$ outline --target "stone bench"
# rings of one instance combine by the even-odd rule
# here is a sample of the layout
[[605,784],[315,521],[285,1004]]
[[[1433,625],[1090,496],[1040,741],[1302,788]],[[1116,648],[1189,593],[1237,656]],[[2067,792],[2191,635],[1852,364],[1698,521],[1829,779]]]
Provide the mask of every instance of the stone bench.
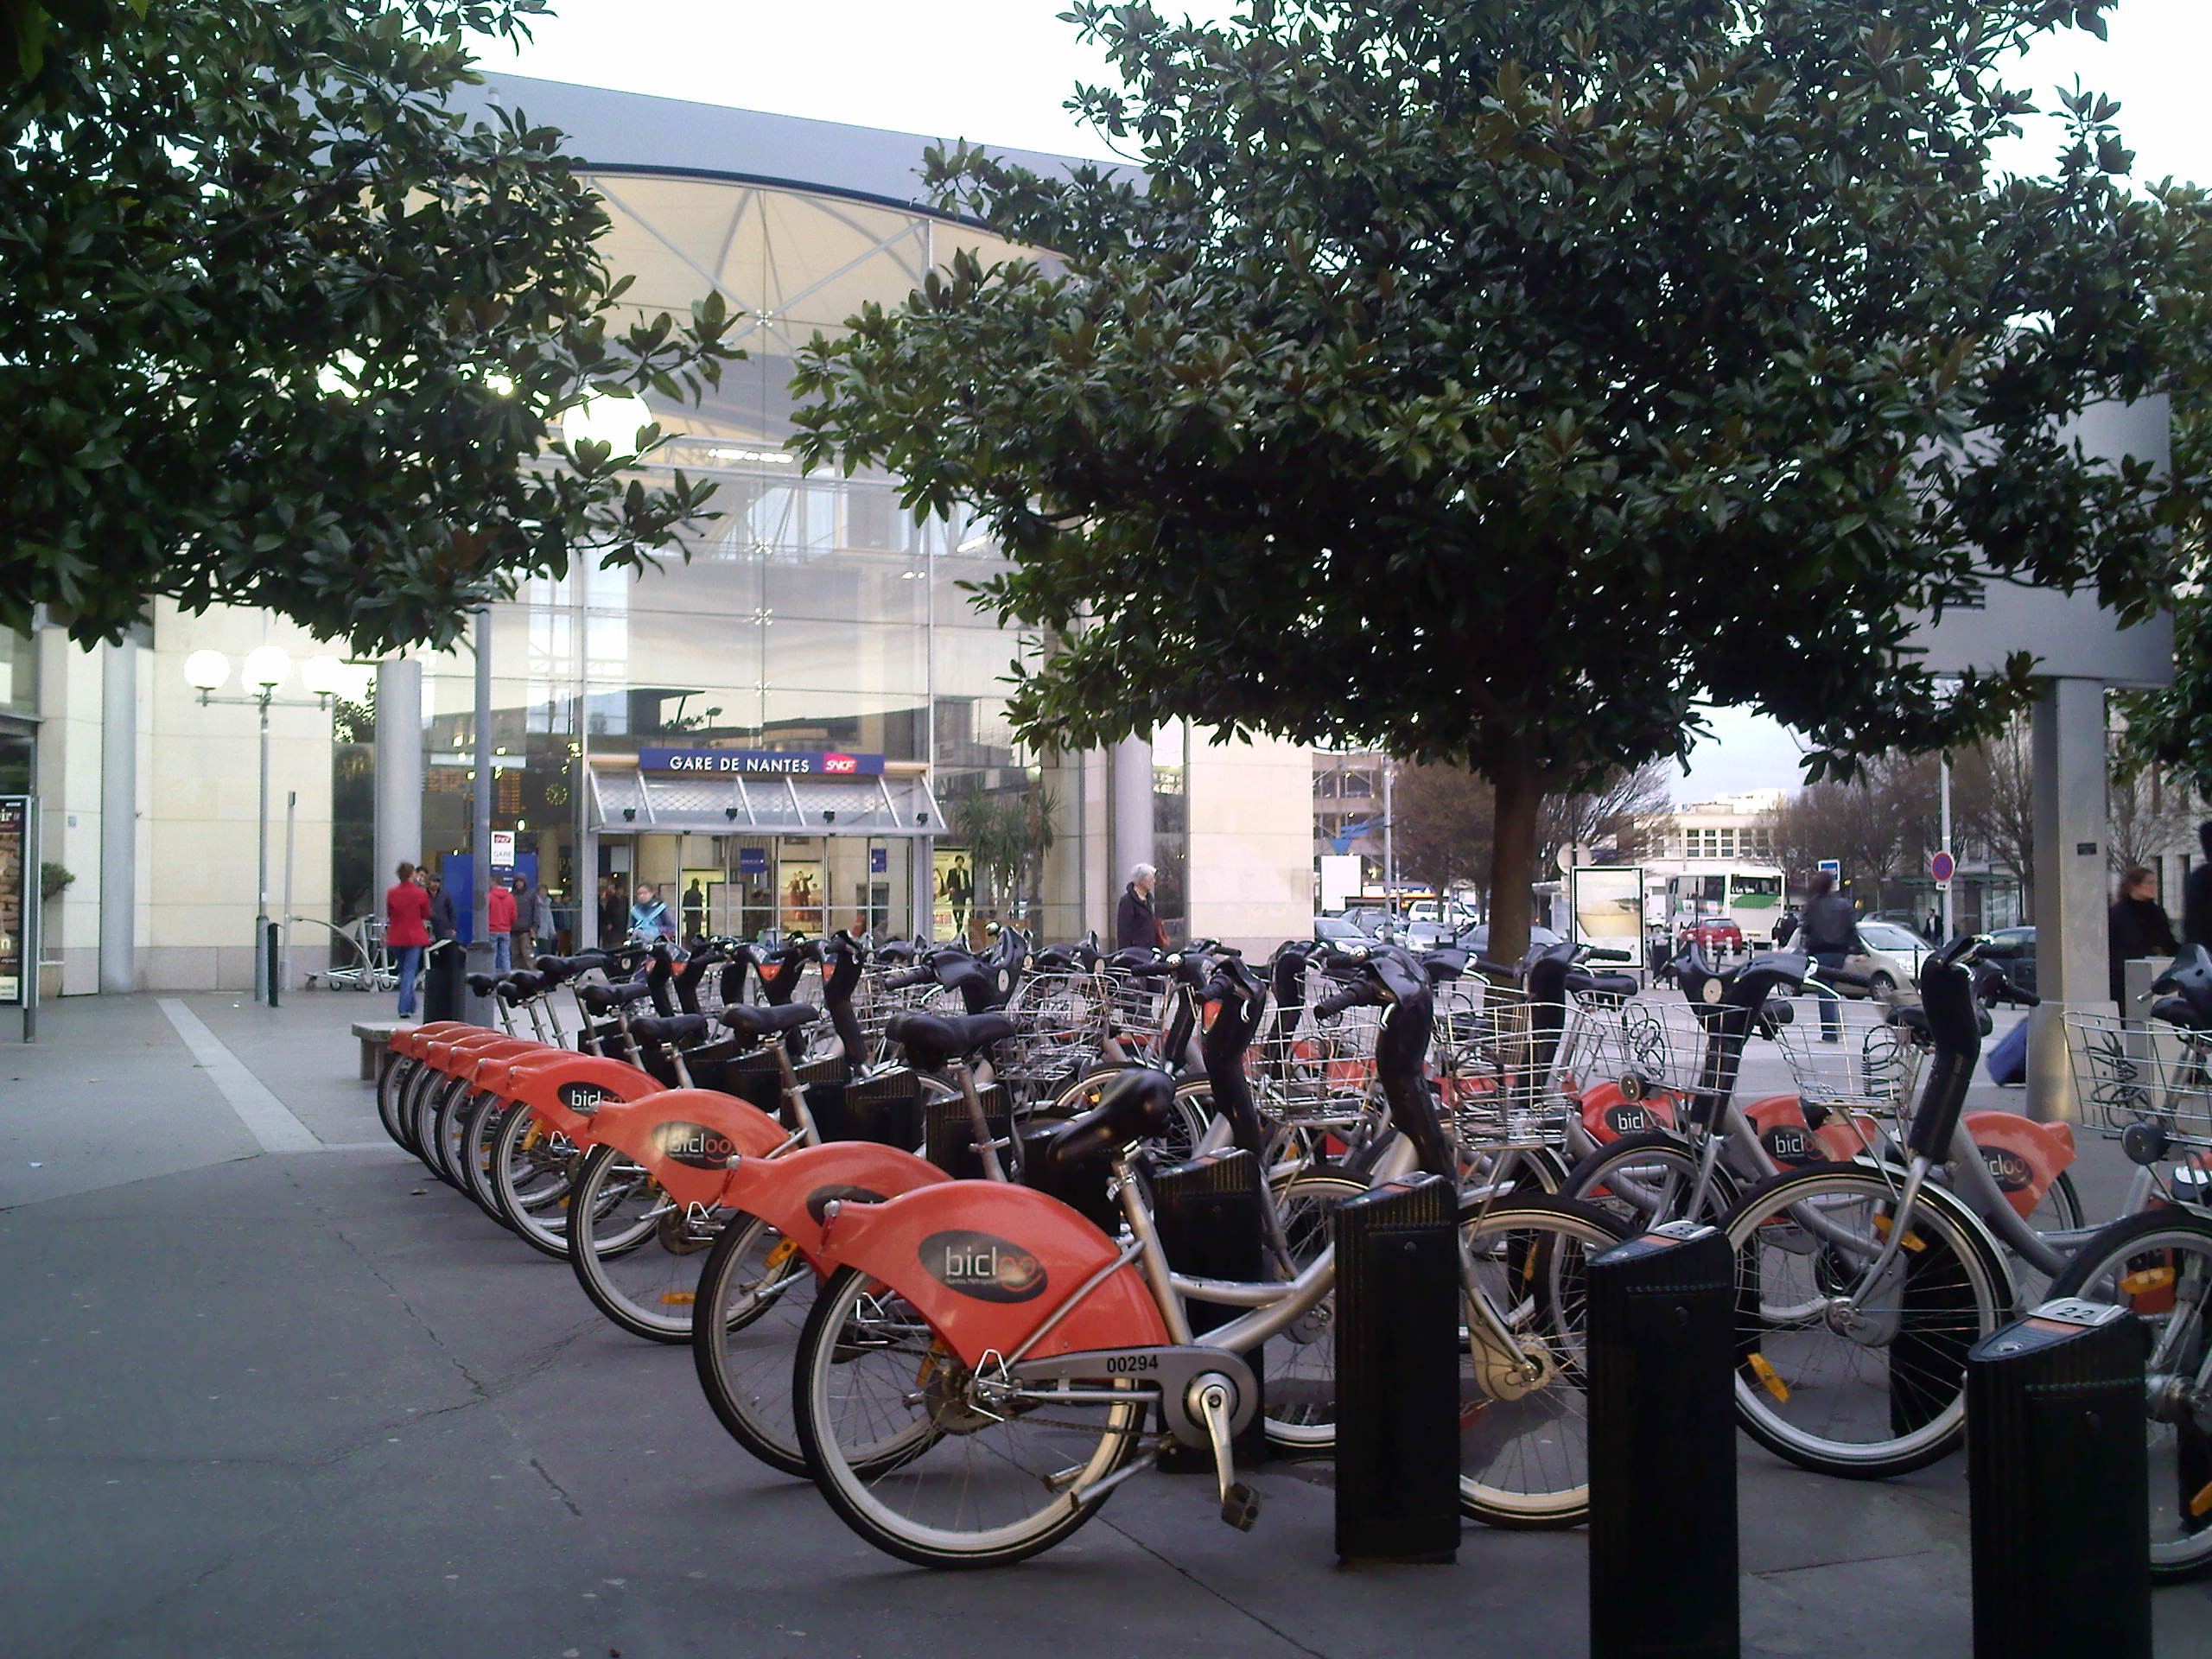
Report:
[[351,1027],[352,1034],[360,1041],[359,1077],[365,1081],[378,1081],[385,1058],[390,1052],[389,1044],[391,1035],[414,1022],[393,1020],[385,1021],[365,1021],[354,1023]]

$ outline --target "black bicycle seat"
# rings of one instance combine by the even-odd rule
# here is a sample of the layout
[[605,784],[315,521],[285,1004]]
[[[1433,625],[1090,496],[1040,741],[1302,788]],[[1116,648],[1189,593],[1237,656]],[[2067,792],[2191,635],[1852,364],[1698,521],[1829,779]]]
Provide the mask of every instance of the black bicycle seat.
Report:
[[1046,1182],[1140,1141],[1165,1133],[1173,1122],[1175,1084],[1170,1074],[1154,1069],[1140,1067],[1127,1069],[1103,1087],[1098,1104],[1058,1129],[1044,1146]]
[[1137,978],[1163,977],[1173,976],[1179,969],[1179,960],[1173,957],[1162,957],[1152,950],[1141,947],[1131,947],[1116,951],[1106,959],[1106,966],[1116,972]]
[[810,1025],[821,1015],[821,1009],[812,1004],[795,1002],[773,1006],[736,1004],[723,1007],[719,1016],[722,1024],[747,1043],[759,1043],[772,1035],[787,1033]]
[[621,1007],[651,997],[652,987],[643,979],[614,985],[582,987],[578,994],[587,1008],[594,1013],[604,1014]]
[[912,1012],[895,1015],[886,1024],[886,1039],[900,1045],[912,1064],[923,1070],[937,1070],[955,1056],[965,1056],[989,1044],[1012,1037],[1016,1030],[1013,1021],[1003,1014],[989,1013],[962,1016],[949,1016]]
[[479,997],[488,997],[493,995],[498,982],[492,975],[475,973],[466,976],[466,984],[473,995]]
[[2196,1013],[2186,998],[2177,995],[2169,995],[2158,999],[2151,1005],[2150,1018],[2185,1028],[2195,1027],[2197,1023]]
[[549,988],[549,983],[543,976],[534,971],[516,971],[498,982],[497,990],[499,999],[512,1005],[532,999]]
[[670,1016],[645,1015],[632,1020],[630,1024],[631,1034],[640,1041],[664,1046],[674,1046],[697,1040],[707,1034],[709,1022],[703,1014],[683,1014]]
[[1566,988],[1577,993],[1628,997],[1635,995],[1639,988],[1634,976],[1620,972],[1589,972],[1578,970],[1567,976]]

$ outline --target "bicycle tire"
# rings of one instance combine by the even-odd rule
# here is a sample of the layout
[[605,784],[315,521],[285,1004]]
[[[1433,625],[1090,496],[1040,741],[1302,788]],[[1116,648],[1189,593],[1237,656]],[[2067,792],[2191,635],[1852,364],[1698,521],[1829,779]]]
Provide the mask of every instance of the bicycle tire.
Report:
[[412,1055],[395,1055],[379,1069],[377,1084],[377,1103],[378,1116],[385,1131],[396,1145],[411,1153],[403,1133],[403,1107],[406,1090],[422,1066],[422,1062]]
[[490,1185],[490,1162],[498,1131],[511,1103],[491,1093],[480,1093],[470,1109],[462,1137],[467,1151],[462,1160],[463,1190],[492,1220],[512,1231],[513,1227],[495,1200]]
[[447,1101],[469,1086],[464,1078],[457,1075],[432,1074],[435,1080],[415,1095],[410,1128],[416,1156],[431,1175],[448,1185],[458,1185],[455,1177],[444,1166],[436,1135],[436,1117]]
[[[490,1173],[491,1192],[503,1218],[524,1242],[541,1253],[558,1258],[567,1257],[566,1198],[579,1172],[582,1154],[559,1132],[545,1130],[529,1107],[518,1103],[503,1116],[494,1142]],[[525,1187],[518,1178],[524,1171],[536,1178]]]
[[2212,1511],[2190,1513],[2212,1490],[2212,1436],[2198,1427],[2194,1382],[2212,1340],[2205,1305],[2212,1297],[2212,1219],[2193,1211],[2168,1207],[2121,1217],[2095,1233],[2050,1287],[2051,1296],[2082,1296],[2128,1306],[2151,1327],[2150,1353],[2146,1362],[2151,1571],[2153,1583],[2180,1583],[2212,1573]]
[[[567,1258],[586,1296],[613,1324],[643,1339],[675,1345],[690,1341],[698,1265],[689,1259],[710,1247],[713,1238],[696,1236],[697,1227],[649,1173],[613,1146],[595,1146],[584,1158],[569,1206]],[[630,1207],[641,1203],[646,1208],[641,1215]]]
[[804,1257],[788,1249],[777,1255],[783,1236],[762,1219],[739,1212],[732,1216],[715,1241],[699,1275],[693,1310],[692,1347],[696,1373],[712,1411],[734,1440],[762,1462],[785,1474],[805,1478],[811,1472],[798,1436],[793,1398],[793,1370],[802,1333],[818,1293],[821,1279]]
[[[1701,1163],[1698,1151],[1681,1137],[1660,1129],[1624,1135],[1586,1156],[1570,1171],[1557,1196],[1604,1209],[1632,1231],[1680,1219]],[[1740,1184],[1725,1166],[1716,1164],[1706,1202],[1696,1219],[1718,1226],[1740,1198]],[[1653,1173],[1639,1179],[1641,1169]]]
[[[1754,1186],[1739,1202],[1725,1228],[1736,1258],[1738,1358],[1734,1384],[1739,1423],[1758,1443],[1799,1466],[1850,1478],[1885,1478],[1932,1465],[1958,1448],[1965,1433],[1964,1351],[2010,1317],[2014,1284],[2001,1255],[1982,1224],[1950,1192],[1931,1184],[1923,1189],[1911,1225],[1917,1243],[1900,1250],[1863,1308],[1847,1316],[1842,1289],[1855,1281],[1847,1255],[1870,1263],[1891,1219],[1903,1172],[1865,1160],[1787,1171]],[[1853,1357],[1880,1351],[1884,1371],[1878,1378]]]
[[1460,1223],[1465,1296],[1482,1295],[1516,1345],[1516,1363],[1537,1368],[1534,1387],[1515,1381],[1516,1395],[1501,1398],[1495,1356],[1478,1339],[1478,1321],[1469,1314],[1460,1344],[1459,1503],[1462,1514],[1500,1529],[1546,1530],[1574,1527],[1586,1519],[1589,1503],[1586,1398],[1586,1260],[1630,1236],[1613,1217],[1591,1205],[1551,1198],[1516,1195],[1463,1210]]
[[450,1184],[466,1194],[468,1191],[467,1173],[462,1162],[466,1154],[465,1128],[481,1096],[473,1086],[448,1091],[442,1097],[432,1121],[432,1140],[438,1162]]
[[[1103,1424],[1096,1430],[1021,1412],[988,1420],[963,1406],[966,1376],[919,1314],[894,1295],[872,1296],[870,1277],[849,1266],[831,1275],[810,1313],[794,1370],[794,1401],[800,1441],[819,1491],[846,1524],[876,1548],[913,1564],[950,1569],[1009,1565],[1049,1548],[1085,1523],[1111,1493],[1094,1488],[1124,1463],[1140,1441],[1149,1403],[1122,1377],[1108,1385],[1129,1400],[1090,1409]],[[871,1432],[843,1408],[880,1375],[869,1417],[899,1423],[888,1435],[846,1445],[844,1437]],[[973,1516],[977,1525],[939,1524],[894,1505],[894,1498],[917,1511],[949,1508],[954,1523]],[[1031,1510],[991,1525],[980,1524],[985,1503]],[[1089,1453],[1069,1472],[1067,1442],[1094,1442]]]
[[[1314,1455],[1332,1450],[1335,1444],[1336,1369],[1333,1292],[1284,1331],[1269,1338],[1262,1349],[1262,1428],[1268,1443],[1294,1453]],[[1337,1205],[1368,1192],[1370,1184],[1357,1176],[1325,1167],[1301,1171],[1277,1183],[1268,1195],[1281,1221],[1291,1258],[1277,1268],[1288,1276],[1309,1264],[1332,1241],[1332,1216]]]

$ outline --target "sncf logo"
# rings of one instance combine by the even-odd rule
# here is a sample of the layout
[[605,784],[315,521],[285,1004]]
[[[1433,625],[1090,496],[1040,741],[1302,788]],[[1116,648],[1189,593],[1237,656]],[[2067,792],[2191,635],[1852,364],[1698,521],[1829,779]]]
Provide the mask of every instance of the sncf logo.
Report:
[[561,1103],[571,1109],[581,1113],[592,1111],[602,1102],[611,1097],[609,1091],[592,1084],[580,1082],[562,1085],[556,1093]]
[[1047,1285],[1047,1272],[1035,1255],[1010,1242],[991,1235],[962,1230],[934,1233],[922,1241],[918,1254],[922,1267],[947,1287],[976,1300],[999,1303],[1022,1303],[1040,1295]]
[[715,1171],[726,1168],[728,1160],[742,1150],[726,1135],[695,1122],[675,1121],[656,1126],[651,1140],[657,1151],[670,1160],[696,1169]]
[[832,753],[824,754],[823,758],[823,771],[829,774],[850,774],[857,772],[858,761],[854,756],[840,753]]

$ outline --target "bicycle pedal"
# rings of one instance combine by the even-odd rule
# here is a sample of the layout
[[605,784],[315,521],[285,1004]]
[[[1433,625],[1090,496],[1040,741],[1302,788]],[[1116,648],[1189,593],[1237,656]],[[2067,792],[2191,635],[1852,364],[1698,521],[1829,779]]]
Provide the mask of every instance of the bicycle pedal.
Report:
[[1219,1513],[1222,1521],[1240,1531],[1251,1531],[1258,1519],[1262,1501],[1259,1493],[1244,1483],[1237,1482],[1230,1485],[1222,1501]]

